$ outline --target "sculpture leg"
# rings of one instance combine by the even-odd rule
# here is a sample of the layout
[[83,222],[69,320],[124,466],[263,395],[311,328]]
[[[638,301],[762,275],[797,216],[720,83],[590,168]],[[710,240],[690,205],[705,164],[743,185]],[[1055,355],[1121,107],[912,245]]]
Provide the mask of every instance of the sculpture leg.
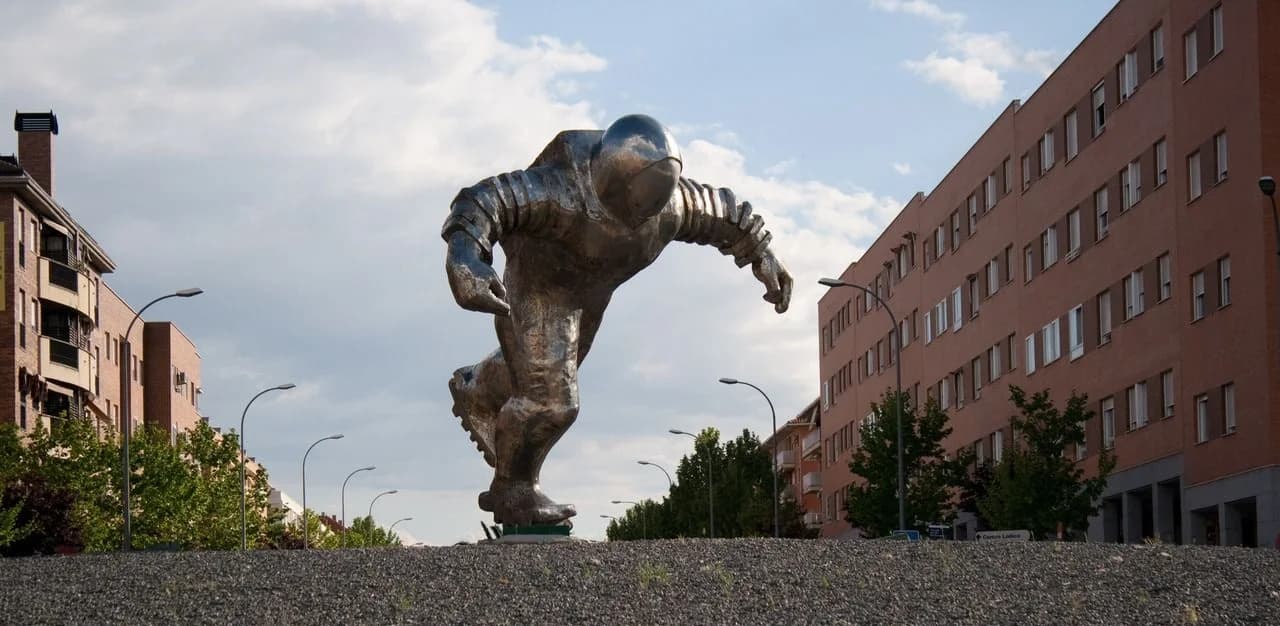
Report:
[[496,460],[493,449],[494,431],[499,410],[512,395],[511,373],[502,352],[499,348],[479,363],[456,370],[448,384],[454,401],[453,413],[461,420],[461,424],[491,467],[495,466]]

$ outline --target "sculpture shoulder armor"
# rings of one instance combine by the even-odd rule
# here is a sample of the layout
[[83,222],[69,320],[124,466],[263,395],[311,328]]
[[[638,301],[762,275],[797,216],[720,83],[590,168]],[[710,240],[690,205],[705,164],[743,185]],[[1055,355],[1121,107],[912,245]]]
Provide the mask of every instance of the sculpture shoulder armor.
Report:
[[589,164],[592,152],[599,143],[604,132],[600,130],[569,130],[558,133],[535,159],[530,167],[557,167],[575,169],[581,167],[585,168]]

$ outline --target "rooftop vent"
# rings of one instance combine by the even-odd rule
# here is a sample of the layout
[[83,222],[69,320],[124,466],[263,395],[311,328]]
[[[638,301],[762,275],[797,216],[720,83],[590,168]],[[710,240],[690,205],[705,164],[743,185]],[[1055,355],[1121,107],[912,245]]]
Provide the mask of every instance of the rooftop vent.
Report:
[[51,111],[44,113],[28,113],[16,112],[14,120],[14,130],[20,132],[49,132],[56,135],[59,131],[56,115]]

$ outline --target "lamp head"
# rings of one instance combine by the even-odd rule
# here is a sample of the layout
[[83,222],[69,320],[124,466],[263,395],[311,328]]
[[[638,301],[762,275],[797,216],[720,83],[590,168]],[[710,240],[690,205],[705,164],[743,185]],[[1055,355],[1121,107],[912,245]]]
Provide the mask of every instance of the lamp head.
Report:
[[296,385],[292,383],[283,384],[274,388],[280,390],[288,390],[292,389],[296,387]]
[[647,461],[639,460],[641,461],[637,461],[638,464],[643,465],[651,465],[651,463]]
[[362,468],[358,471],[371,471],[376,469],[376,466],[368,466],[366,467]]
[[688,434],[683,431],[675,429],[669,429],[669,433],[679,435]]
[[739,380],[732,378],[723,377],[719,379],[720,383],[731,385],[738,384]]
[[1273,197],[1276,190],[1276,183],[1274,178],[1270,176],[1264,176],[1258,179],[1258,183],[1259,187],[1263,194],[1269,197]]
[[340,439],[344,438],[344,434],[336,434],[326,438],[328,439],[337,440],[335,439]]
[[175,296],[186,298],[195,296],[204,292],[201,288],[188,288],[175,292]]
[[831,287],[840,287],[845,285],[844,282],[837,279],[827,278],[820,278],[818,283],[824,286]]
[[397,494],[399,490],[389,490],[383,493],[386,495]]

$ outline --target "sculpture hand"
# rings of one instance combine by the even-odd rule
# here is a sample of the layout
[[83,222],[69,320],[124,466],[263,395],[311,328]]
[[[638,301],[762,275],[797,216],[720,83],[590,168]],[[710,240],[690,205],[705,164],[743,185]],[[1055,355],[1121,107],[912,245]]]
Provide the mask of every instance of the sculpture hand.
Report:
[[510,314],[510,306],[506,301],[506,293],[505,288],[495,270],[475,254],[469,254],[465,248],[451,245],[446,266],[446,270],[450,286],[456,301],[463,309],[506,316]]
[[771,250],[766,250],[752,266],[753,274],[767,289],[762,299],[775,305],[775,311],[780,314],[788,309],[792,291],[793,279],[783,264],[774,255]]

